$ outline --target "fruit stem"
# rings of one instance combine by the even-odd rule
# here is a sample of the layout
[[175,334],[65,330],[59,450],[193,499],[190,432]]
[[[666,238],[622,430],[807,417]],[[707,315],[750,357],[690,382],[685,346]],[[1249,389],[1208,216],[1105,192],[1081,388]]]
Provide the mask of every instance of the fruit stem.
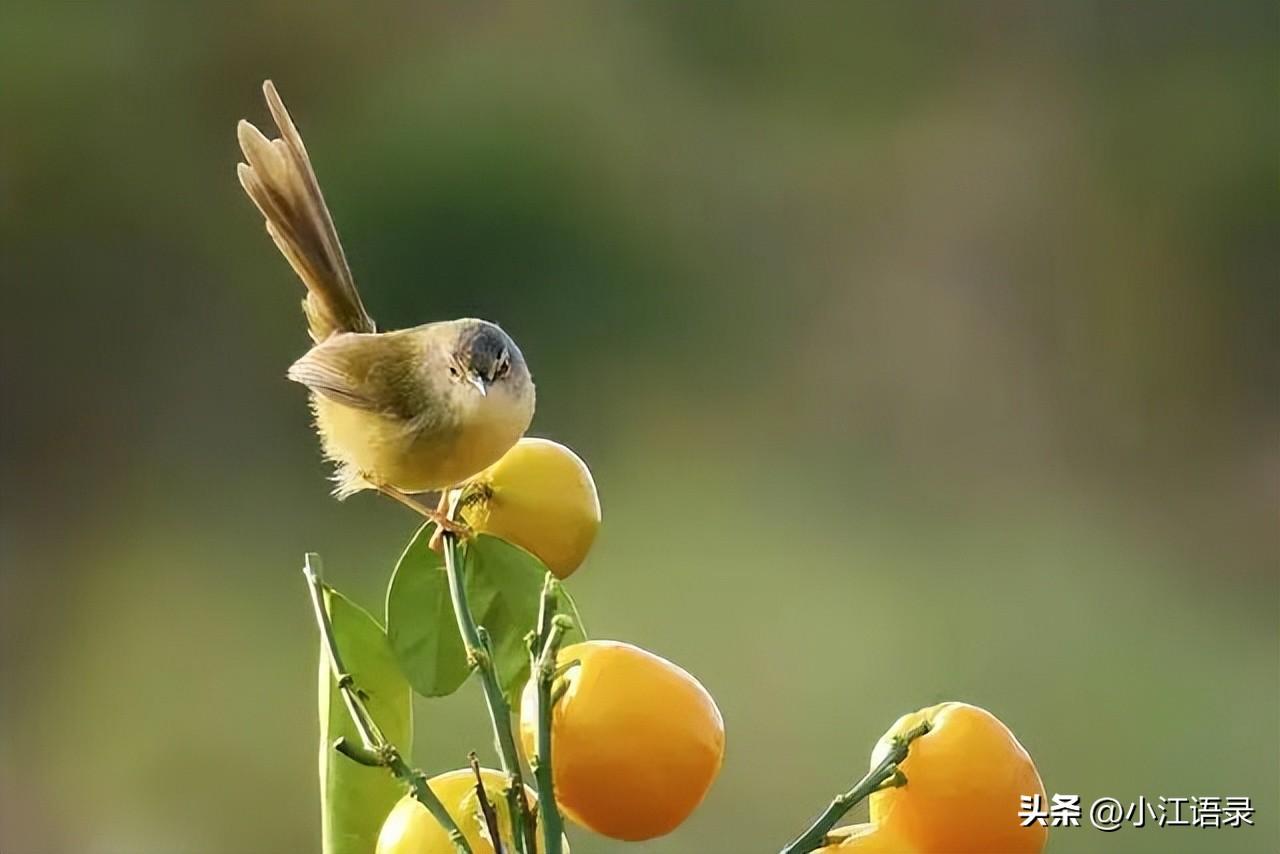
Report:
[[564,671],[557,666],[557,656],[566,632],[575,625],[570,617],[556,614],[558,585],[553,575],[548,572],[542,591],[537,626],[529,644],[532,676],[536,682],[538,729],[536,739],[536,752],[530,763],[535,775],[539,792],[539,812],[544,854],[558,854],[562,851],[563,823],[555,798],[552,756],[553,682]]
[[[445,530],[442,539],[443,555],[452,605],[469,666],[480,675],[502,770],[508,779],[508,796],[515,854],[532,854],[536,849],[532,815],[525,792],[520,763],[511,724],[511,710],[500,685],[493,660],[493,653],[487,632],[476,623],[468,603],[459,564],[457,535]],[[455,490],[449,497],[448,519],[456,519],[462,493]]]
[[898,766],[907,756],[910,742],[930,731],[930,723],[924,722],[903,735],[894,738],[888,754],[865,776],[849,790],[836,796],[827,808],[807,830],[781,850],[781,854],[806,854],[824,845],[828,834],[849,810],[888,782],[892,785],[904,785],[906,781]]
[[306,553],[303,574],[307,581],[315,618],[326,650],[331,672],[361,741],[360,749],[340,739],[334,745],[335,750],[361,764],[385,767],[395,777],[409,788],[413,797],[425,807],[445,831],[458,854],[472,854],[471,849],[457,824],[428,785],[424,774],[406,763],[395,746],[388,741],[377,726],[364,702],[364,695],[356,685],[352,674],[345,669],[337,643],[330,615],[325,603],[321,561],[318,554]]

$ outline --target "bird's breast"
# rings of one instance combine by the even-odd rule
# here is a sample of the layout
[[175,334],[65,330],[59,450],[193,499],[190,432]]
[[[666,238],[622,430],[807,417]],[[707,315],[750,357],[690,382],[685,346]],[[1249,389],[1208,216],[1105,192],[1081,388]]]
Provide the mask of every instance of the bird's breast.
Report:
[[476,395],[451,407],[453,418],[406,420],[383,414],[347,407],[319,396],[315,398],[316,421],[328,456],[377,481],[410,492],[435,490],[457,485],[499,459],[526,431],[532,416],[532,403],[513,395],[499,393],[483,397]]
[[464,415],[454,432],[453,441],[444,468],[441,486],[454,485],[472,476],[498,460],[527,431],[532,415],[532,405],[515,396],[503,393],[492,393],[488,396],[473,401],[473,405],[464,410]]

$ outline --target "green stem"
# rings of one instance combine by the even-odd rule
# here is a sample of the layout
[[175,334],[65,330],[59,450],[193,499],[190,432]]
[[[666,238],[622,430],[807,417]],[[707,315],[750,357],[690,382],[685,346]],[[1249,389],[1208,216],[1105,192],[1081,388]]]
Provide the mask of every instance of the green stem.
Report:
[[898,785],[904,785],[906,781],[898,766],[907,756],[910,743],[930,730],[930,724],[925,722],[901,736],[895,737],[889,752],[873,769],[848,791],[836,796],[818,819],[802,834],[782,849],[781,854],[805,854],[823,846],[827,835],[850,809],[891,780]]
[[304,568],[317,625],[323,639],[334,679],[361,741],[359,748],[340,738],[333,747],[347,757],[366,765],[376,765],[387,768],[390,773],[409,788],[414,798],[420,802],[441,825],[458,854],[472,854],[471,849],[457,824],[427,784],[425,775],[405,762],[396,747],[387,740],[374,721],[352,676],[344,667],[329,613],[325,603],[319,555],[308,553],[305,557]]
[[557,600],[555,594],[557,585],[552,575],[548,573],[543,589],[537,628],[531,644],[531,671],[536,682],[538,730],[536,740],[536,754],[530,760],[535,776],[539,793],[539,812],[544,854],[561,854],[564,826],[555,798],[552,752],[553,684],[561,670],[557,667],[557,655],[565,634],[574,623],[566,616],[555,614]]
[[[511,709],[503,693],[493,661],[493,651],[486,632],[476,622],[468,604],[464,582],[459,565],[457,536],[447,531],[442,536],[443,554],[453,610],[470,668],[479,673],[489,713],[501,766],[508,779],[508,799],[511,806],[512,836],[516,854],[535,852],[535,837],[531,812],[525,792],[519,757],[511,724]],[[459,502],[459,493],[455,492],[450,499],[449,518],[455,518]]]

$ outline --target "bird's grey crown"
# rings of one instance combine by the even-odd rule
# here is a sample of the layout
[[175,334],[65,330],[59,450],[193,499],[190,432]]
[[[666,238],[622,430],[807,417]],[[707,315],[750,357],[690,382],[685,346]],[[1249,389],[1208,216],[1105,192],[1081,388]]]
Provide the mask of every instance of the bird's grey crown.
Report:
[[456,356],[462,364],[482,377],[492,377],[499,362],[505,357],[513,364],[522,360],[521,353],[511,338],[497,325],[484,321],[476,320],[463,327],[457,341]]

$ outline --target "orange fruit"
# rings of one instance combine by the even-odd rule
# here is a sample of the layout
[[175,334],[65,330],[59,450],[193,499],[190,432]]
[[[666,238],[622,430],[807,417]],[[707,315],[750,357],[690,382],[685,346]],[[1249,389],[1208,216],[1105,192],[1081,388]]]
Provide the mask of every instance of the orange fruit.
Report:
[[[446,833],[429,811],[411,795],[406,795],[392,809],[382,827],[377,841],[375,854],[455,854],[455,850]],[[495,854],[482,814],[473,771],[467,768],[441,774],[429,780],[428,784],[458,825],[474,854]],[[505,794],[507,779],[500,771],[482,768],[481,774],[487,798],[495,811],[505,851],[513,850],[508,807]],[[536,805],[535,792],[526,786],[526,791],[531,807]],[[564,851],[569,851],[566,841]]]
[[989,711],[964,703],[948,702],[902,716],[877,744],[870,761],[874,768],[890,751],[893,739],[929,721],[931,729],[911,742],[906,759],[899,766],[908,781],[903,786],[881,790],[870,797],[870,821],[926,854],[1040,854],[1046,842],[1047,829],[1035,823],[1024,828],[1018,816],[1021,795],[1040,795],[1043,803],[1045,791],[1034,762],[1010,730]]
[[474,531],[491,534],[523,548],[536,556],[560,579],[568,578],[583,561],[595,539],[601,520],[601,510],[594,480],[586,464],[569,448],[549,440],[525,436],[495,463],[469,480],[466,486],[474,497],[461,510],[462,518]]
[[[701,802],[718,774],[723,758],[725,739],[723,720],[713,698],[697,680],[675,664],[630,644],[610,641],[591,641],[566,647],[559,651],[558,664],[579,661],[561,679],[568,687],[553,709],[551,735],[555,796],[564,815],[581,826],[614,839],[636,841],[662,836],[681,824]],[[527,683],[521,702],[520,732],[526,757],[535,755],[538,724],[536,682]]]

